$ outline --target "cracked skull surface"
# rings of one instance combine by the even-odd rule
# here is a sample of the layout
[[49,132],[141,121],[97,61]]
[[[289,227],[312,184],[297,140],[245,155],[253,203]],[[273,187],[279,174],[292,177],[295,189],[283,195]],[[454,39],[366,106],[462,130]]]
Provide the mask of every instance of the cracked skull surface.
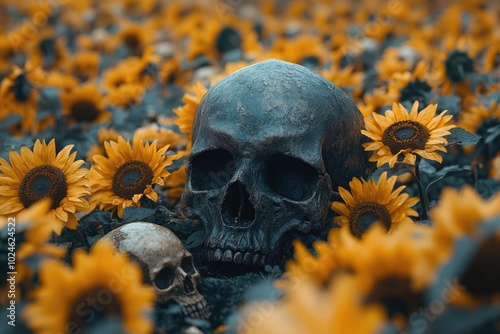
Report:
[[187,251],[182,243],[174,233],[166,228],[155,224],[144,222],[134,222],[115,229],[104,236],[102,240],[109,240],[117,250],[128,255],[131,260],[139,264],[143,272],[143,277],[145,282],[152,285],[157,295],[157,302],[164,303],[172,300],[178,303],[186,315],[197,318],[208,318],[209,312],[205,298],[197,291],[197,285],[202,278],[194,266],[191,254]]
[[249,66],[230,75],[209,89],[197,109],[193,130],[193,143],[188,169],[188,180],[183,195],[184,213],[190,218],[202,220],[205,231],[205,246],[208,260],[229,268],[237,264],[258,268],[268,264],[282,264],[286,248],[291,246],[291,234],[317,232],[323,228],[328,214],[332,192],[340,185],[346,186],[353,176],[363,175],[365,167],[361,130],[363,125],[362,116],[350,98],[338,87],[304,67],[277,60],[269,60]]

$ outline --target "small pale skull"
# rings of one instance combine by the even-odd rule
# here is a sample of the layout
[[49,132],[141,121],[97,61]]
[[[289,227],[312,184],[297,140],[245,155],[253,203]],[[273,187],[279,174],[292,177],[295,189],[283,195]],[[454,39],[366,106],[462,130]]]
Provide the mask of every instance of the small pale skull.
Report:
[[231,271],[237,264],[258,268],[268,264],[280,264],[284,262],[285,248],[291,249],[291,234],[317,232],[323,229],[329,210],[332,195],[339,185],[346,186],[353,176],[363,175],[367,161],[362,147],[363,137],[360,131],[363,126],[362,116],[351,99],[339,88],[305,67],[277,60],[268,60],[245,68],[230,75],[209,89],[197,109],[193,130],[191,155],[188,167],[188,179],[183,195],[184,212],[189,218],[200,219],[204,225],[206,237],[205,244],[208,261],[231,264],[221,266]]
[[182,243],[174,233],[166,228],[155,224],[144,222],[133,222],[120,227],[105,235],[102,239],[110,241],[117,250],[128,255],[130,259],[141,266],[145,283],[151,284],[156,292],[157,302],[164,303],[173,300],[179,304],[187,316],[198,318],[208,318],[209,312],[205,298],[197,291],[197,285],[202,278],[194,266],[191,254],[187,251]]

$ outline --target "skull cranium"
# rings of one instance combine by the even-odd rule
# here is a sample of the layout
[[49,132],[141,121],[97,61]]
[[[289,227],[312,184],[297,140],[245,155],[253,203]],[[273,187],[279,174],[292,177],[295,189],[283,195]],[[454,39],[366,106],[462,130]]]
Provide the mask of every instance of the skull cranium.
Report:
[[166,228],[155,224],[144,222],[133,222],[120,227],[105,235],[102,239],[109,240],[118,251],[125,253],[142,268],[144,281],[152,285],[156,293],[158,302],[163,303],[173,300],[179,304],[186,315],[198,318],[208,318],[209,313],[205,299],[197,290],[197,284],[201,281],[201,276],[193,264],[192,256],[173,232]]
[[193,144],[188,170],[188,180],[183,195],[184,213],[191,218],[199,218],[203,222],[206,234],[205,244],[209,261],[239,264],[260,268],[265,264],[282,263],[285,247],[291,247],[286,237],[293,232],[308,233],[321,230],[327,218],[333,189],[348,183],[352,177],[362,175],[365,169],[365,159],[362,146],[362,117],[353,102],[339,88],[320,76],[301,66],[277,60],[268,60],[242,69],[225,78],[209,89],[197,109],[192,138]]

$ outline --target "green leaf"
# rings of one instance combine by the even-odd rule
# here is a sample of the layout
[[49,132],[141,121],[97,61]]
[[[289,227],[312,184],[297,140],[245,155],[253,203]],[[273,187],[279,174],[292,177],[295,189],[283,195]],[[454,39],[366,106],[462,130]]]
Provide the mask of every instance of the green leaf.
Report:
[[202,230],[194,233],[190,235],[187,239],[185,243],[185,247],[191,252],[195,249],[203,245],[205,238],[205,232]]
[[370,177],[372,179],[377,183],[379,179],[382,174],[382,173],[387,172],[387,177],[403,175],[411,171],[415,166],[410,164],[404,163],[396,163],[393,168],[389,167],[389,164],[385,164],[380,167],[376,170],[373,173]]
[[497,139],[496,138],[500,136],[500,125],[497,125],[487,130],[487,134],[485,138],[485,143],[488,144],[493,142]]
[[430,187],[439,181],[447,177],[455,176],[459,176],[470,175],[472,172],[472,168],[469,166],[450,165],[452,166],[447,166],[443,168],[436,172],[434,176],[430,181],[427,186],[425,190],[425,195],[426,197],[430,188]]
[[419,178],[423,186],[429,183],[430,181],[434,176],[436,172],[436,168],[427,160],[422,158],[419,164]]
[[123,219],[123,223],[126,223],[139,221],[143,221],[150,217],[154,215],[156,211],[153,209],[141,207],[129,206],[124,209]]
[[448,139],[448,143],[446,146],[454,145],[454,144],[458,145],[469,146],[477,144],[481,138],[482,137],[478,135],[467,131],[462,128],[458,127],[457,127],[450,130],[450,135],[446,136],[447,141]]

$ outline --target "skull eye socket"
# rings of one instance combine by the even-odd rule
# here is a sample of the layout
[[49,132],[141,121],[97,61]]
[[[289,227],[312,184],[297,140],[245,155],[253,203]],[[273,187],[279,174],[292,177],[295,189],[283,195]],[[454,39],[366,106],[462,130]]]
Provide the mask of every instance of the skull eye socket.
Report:
[[191,275],[191,276],[196,274],[197,272],[194,266],[193,262],[192,257],[189,256],[184,258],[181,263],[181,267],[187,274]]
[[154,284],[158,289],[163,290],[167,289],[168,288],[174,284],[175,279],[176,275],[175,272],[175,268],[167,266],[159,271],[154,280]]
[[228,152],[224,150],[213,150],[203,152],[195,156],[192,161],[191,180],[190,180],[192,188],[196,190],[208,190],[220,188],[229,182],[234,172],[234,161],[232,155]]
[[299,159],[283,155],[275,155],[268,159],[266,166],[266,176],[267,182],[271,189],[280,195],[295,201],[302,201],[310,198],[319,179],[319,175],[314,167]]

